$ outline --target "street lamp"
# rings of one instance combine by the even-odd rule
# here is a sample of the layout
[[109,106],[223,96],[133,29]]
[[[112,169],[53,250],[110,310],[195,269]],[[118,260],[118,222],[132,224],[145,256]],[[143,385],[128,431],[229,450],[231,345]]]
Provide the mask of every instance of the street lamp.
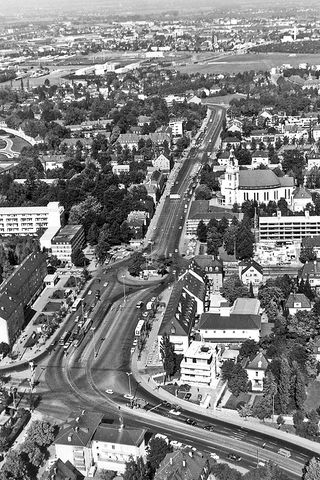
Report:
[[123,291],[123,301],[126,302],[126,298],[125,285],[124,281],[125,275],[120,276],[122,277]]
[[92,335],[93,343],[94,353],[94,357],[96,357],[96,350],[95,337],[94,333],[95,331],[95,327],[91,327]]
[[129,392],[130,396],[132,396],[131,383],[130,376],[131,378],[132,372],[126,372],[127,377],[128,375],[129,388]]

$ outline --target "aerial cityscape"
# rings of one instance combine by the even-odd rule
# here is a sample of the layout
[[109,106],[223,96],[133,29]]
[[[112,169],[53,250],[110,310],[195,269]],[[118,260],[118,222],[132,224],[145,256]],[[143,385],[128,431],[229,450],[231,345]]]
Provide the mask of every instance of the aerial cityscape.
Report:
[[0,480],[320,480],[320,9],[318,2],[237,0],[217,1],[94,0],[90,2],[70,0],[0,0]]

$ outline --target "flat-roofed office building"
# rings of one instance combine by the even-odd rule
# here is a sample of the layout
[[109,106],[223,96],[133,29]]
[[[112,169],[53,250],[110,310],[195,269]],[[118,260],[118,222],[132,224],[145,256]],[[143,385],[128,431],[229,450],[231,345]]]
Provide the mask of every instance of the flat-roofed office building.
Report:
[[282,216],[280,212],[278,212],[277,216],[265,217],[260,217],[259,222],[259,240],[265,242],[289,242],[296,241],[300,242],[304,237],[312,237],[320,235],[320,216],[311,216],[307,210],[304,215],[294,216]]

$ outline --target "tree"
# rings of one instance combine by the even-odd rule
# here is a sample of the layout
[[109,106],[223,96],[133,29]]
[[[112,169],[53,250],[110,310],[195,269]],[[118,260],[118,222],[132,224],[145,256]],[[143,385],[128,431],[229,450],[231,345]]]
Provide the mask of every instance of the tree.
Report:
[[233,360],[232,359],[228,359],[222,364],[221,369],[221,373],[223,381],[229,381],[232,377],[234,370],[235,364]]
[[242,359],[248,357],[251,359],[258,353],[259,349],[259,345],[252,339],[246,339],[241,345],[239,352],[239,359]]
[[209,229],[208,227],[207,232],[207,254],[217,256],[219,252],[219,247],[221,247],[223,243],[223,240],[221,235],[216,227],[212,227]]
[[123,475],[123,480],[149,480],[151,477],[151,472],[149,466],[145,464],[143,459],[142,457],[138,457],[136,461],[132,458],[127,462],[126,463],[126,467],[125,472]]
[[232,376],[229,380],[228,383],[228,387],[231,392],[236,396],[237,396],[242,392],[247,392],[248,390],[248,376],[246,370],[242,367],[240,363],[236,363],[238,364],[235,364]]
[[22,456],[15,450],[11,450],[6,457],[5,463],[3,465],[0,474],[0,480],[32,480],[29,474],[28,469],[27,463],[23,460]]
[[291,373],[291,369],[288,361],[286,357],[282,356],[280,360],[280,372],[278,388],[279,401],[281,410],[281,413],[287,413],[288,408],[290,400],[290,395]]
[[89,195],[85,200],[73,206],[70,211],[69,220],[69,224],[79,224],[83,225],[86,233],[87,233],[91,225],[98,219],[100,214],[102,210],[102,205],[94,197]]
[[303,171],[305,164],[305,160],[304,155],[302,151],[298,149],[293,150],[289,150],[285,151],[283,155],[282,168],[285,173],[288,173],[292,171],[293,174],[296,179],[298,184],[303,184]]
[[145,260],[143,256],[140,252],[135,252],[132,256],[130,262],[128,266],[128,270],[131,276],[139,276],[140,273],[142,269],[142,267],[145,262]]
[[207,240],[207,228],[204,222],[201,220],[198,225],[197,230],[197,236],[199,241],[203,243],[205,243]]
[[7,343],[3,342],[0,342],[0,354],[3,354],[5,357],[10,351],[10,347]]
[[166,454],[172,451],[172,447],[166,443],[165,439],[153,437],[149,442],[148,447],[147,461],[150,465],[153,472],[155,472],[164,458],[165,458]]
[[258,401],[254,403],[254,405],[252,409],[252,415],[258,418],[263,421],[267,418],[271,418],[273,412],[272,408],[272,404],[269,399],[269,398],[265,397],[261,397]]
[[115,471],[104,470],[100,470],[98,474],[98,480],[112,480],[117,476],[117,472]]
[[236,240],[236,255],[238,259],[249,259],[253,257],[255,239],[254,235],[251,230],[248,223],[243,221],[240,225],[238,229]]
[[221,290],[221,295],[225,298],[231,303],[229,304],[233,304],[236,299],[239,298],[244,297],[248,297],[249,293],[247,288],[240,280],[238,275],[234,275],[225,279],[223,286]]
[[176,367],[176,355],[174,351],[174,345],[170,342],[168,334],[164,334],[162,338],[160,348],[160,352],[166,377],[170,378],[174,375]]
[[302,246],[299,259],[301,263],[305,263],[308,261],[312,261],[316,260],[316,254],[313,247],[306,246]]
[[88,231],[87,236],[87,242],[92,246],[97,244],[99,236],[99,229],[96,223],[92,223]]
[[207,185],[204,184],[200,184],[196,189],[195,194],[195,199],[198,200],[208,200],[212,198],[212,193],[210,189]]
[[55,427],[50,423],[46,421],[36,421],[31,424],[28,433],[28,440],[36,444],[41,447],[45,447],[50,445],[53,441],[55,436]]
[[303,478],[303,480],[319,480],[320,476],[320,459],[318,458],[313,457],[309,462],[305,468],[305,472]]
[[71,260],[73,264],[77,267],[84,267],[89,264],[89,260],[85,257],[84,253],[81,249],[77,248],[76,250],[72,252],[71,256]]
[[238,230],[238,225],[235,225],[231,224],[227,229],[224,234],[223,240],[224,246],[225,249],[229,256],[230,255],[234,255],[234,252]]
[[246,418],[252,415],[252,407],[247,403],[243,405],[238,409],[239,416],[248,419]]
[[21,452],[27,455],[29,463],[37,468],[39,468],[43,462],[45,456],[44,452],[40,449],[38,445],[33,442],[29,440],[27,440],[22,444],[21,448]]
[[295,372],[295,374],[293,382],[293,395],[296,407],[298,410],[302,410],[306,399],[305,382],[305,381],[304,377],[299,369],[298,365],[296,365]]

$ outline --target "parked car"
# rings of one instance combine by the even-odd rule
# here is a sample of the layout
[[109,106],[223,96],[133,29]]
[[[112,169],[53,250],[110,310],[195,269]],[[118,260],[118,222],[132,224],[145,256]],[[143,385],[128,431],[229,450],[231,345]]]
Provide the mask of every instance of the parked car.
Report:
[[234,461],[239,462],[242,460],[242,457],[238,455],[234,454],[230,454],[232,453],[228,454],[227,458],[230,460]]

